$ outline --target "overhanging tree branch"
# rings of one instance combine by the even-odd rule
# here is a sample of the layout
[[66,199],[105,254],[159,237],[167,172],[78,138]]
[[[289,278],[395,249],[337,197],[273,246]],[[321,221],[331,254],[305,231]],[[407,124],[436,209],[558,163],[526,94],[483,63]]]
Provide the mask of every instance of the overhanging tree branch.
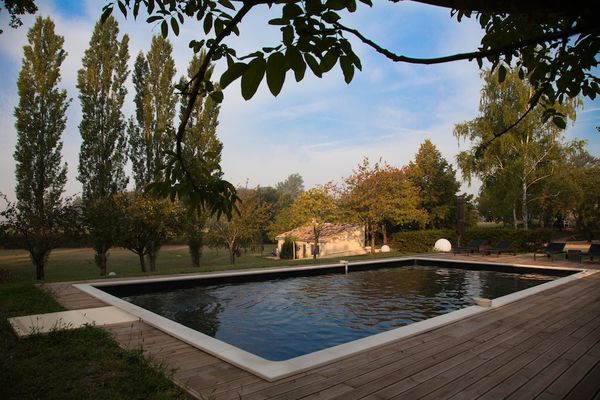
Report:
[[184,159],[182,151],[183,151],[182,145],[185,135],[185,130],[200,91],[201,84],[204,80],[212,58],[220,44],[227,36],[231,34],[235,26],[240,23],[243,18],[254,6],[263,2],[258,0],[256,1],[245,1],[240,9],[236,14],[215,39],[198,71],[192,80],[193,84],[189,96],[188,103],[182,115],[176,136],[176,157],[180,164],[185,175],[189,180],[194,190],[199,191],[201,190],[192,173],[187,166]]
[[387,58],[395,62],[402,62],[414,64],[430,65],[439,64],[463,60],[481,59],[508,53],[530,46],[542,43],[555,41],[569,38],[574,35],[580,34],[584,34],[592,30],[594,27],[590,25],[574,26],[568,29],[558,32],[542,35],[518,42],[504,45],[493,49],[462,53],[433,58],[418,58],[395,54],[391,51],[382,47],[366,37],[356,29],[347,27],[338,22],[333,25],[342,31],[350,33],[356,37],[362,42]]

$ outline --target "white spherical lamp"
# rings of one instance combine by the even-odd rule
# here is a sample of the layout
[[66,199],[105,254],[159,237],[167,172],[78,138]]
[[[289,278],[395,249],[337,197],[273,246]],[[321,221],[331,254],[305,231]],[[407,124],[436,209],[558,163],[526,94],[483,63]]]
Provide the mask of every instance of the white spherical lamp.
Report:
[[450,252],[452,248],[451,243],[446,239],[441,238],[443,239],[438,239],[435,243],[434,247],[434,251],[445,252]]

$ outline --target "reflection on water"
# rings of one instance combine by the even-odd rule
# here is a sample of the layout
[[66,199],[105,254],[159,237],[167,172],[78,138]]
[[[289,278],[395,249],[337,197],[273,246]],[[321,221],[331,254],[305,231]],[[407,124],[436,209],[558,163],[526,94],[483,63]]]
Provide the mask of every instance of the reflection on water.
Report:
[[415,266],[356,272],[347,275],[335,274],[226,285],[217,285],[123,297],[128,301],[218,339],[270,360],[283,360],[361,338],[450,312],[473,304],[473,297],[495,298],[555,279],[549,276]]

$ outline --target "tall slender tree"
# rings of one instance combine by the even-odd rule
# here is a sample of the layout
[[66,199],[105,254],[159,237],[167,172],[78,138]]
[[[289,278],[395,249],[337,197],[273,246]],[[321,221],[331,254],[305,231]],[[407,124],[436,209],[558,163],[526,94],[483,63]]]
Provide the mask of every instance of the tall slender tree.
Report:
[[[219,180],[223,175],[220,164],[223,145],[216,135],[220,105],[207,95],[195,101],[193,111],[186,126],[186,134],[183,144],[183,156],[188,167],[193,174],[204,181]],[[186,216],[182,225],[186,234],[193,266],[199,268],[202,252],[203,240],[205,227],[208,220],[208,214],[206,208],[191,207],[187,198],[183,197],[182,201],[186,210]],[[193,56],[188,68],[187,77],[180,78],[180,84],[184,85],[196,75],[206,56],[205,51]],[[180,116],[184,113],[188,101],[184,90],[180,100]],[[206,79],[210,82],[212,68],[206,73]]]
[[128,131],[130,139],[131,153],[136,190],[142,190],[149,182],[159,180],[162,176],[162,168],[166,162],[166,152],[172,149],[174,141],[174,130],[173,123],[177,100],[174,90],[174,84],[173,80],[176,72],[174,61],[172,57],[172,46],[169,41],[161,36],[153,36],[151,47],[146,57],[143,53],[138,54],[134,67],[133,80],[136,91],[134,101],[136,105],[136,123],[130,120]]
[[61,231],[61,215],[63,211],[63,202],[61,198],[66,181],[67,165],[62,163],[61,152],[62,148],[61,135],[66,125],[66,111],[70,102],[65,91],[56,87],[60,81],[60,68],[66,56],[63,46],[64,38],[55,33],[55,25],[51,19],[38,17],[35,23],[28,33],[28,44],[23,48],[24,54],[22,66],[17,83],[19,96],[19,105],[15,108],[16,126],[18,137],[14,158],[16,162],[16,191],[19,228],[25,236],[26,244],[36,269],[36,279],[44,279],[44,270],[51,251],[57,244],[57,239]]
[[127,143],[125,135],[125,121],[122,111],[123,104],[127,91],[124,84],[128,74],[128,36],[124,35],[119,42],[118,37],[118,23],[112,16],[105,21],[97,23],[91,37],[90,46],[85,52],[82,62],[83,66],[78,72],[78,81],[77,86],[80,92],[79,98],[82,106],[82,119],[79,128],[82,139],[79,161],[79,171],[78,180],[82,183],[84,208],[86,223],[90,231],[95,252],[95,260],[102,276],[106,274],[108,253],[114,242],[116,234],[114,220],[110,214],[115,209],[111,204],[111,196],[126,188],[128,181],[124,169],[127,158]]

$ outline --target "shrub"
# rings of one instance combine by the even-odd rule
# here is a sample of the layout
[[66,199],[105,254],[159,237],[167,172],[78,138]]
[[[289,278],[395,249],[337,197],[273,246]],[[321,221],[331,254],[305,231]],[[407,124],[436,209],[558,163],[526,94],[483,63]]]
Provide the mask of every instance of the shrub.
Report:
[[[557,232],[547,229],[533,229],[529,230],[517,229],[495,228],[474,228],[466,231],[461,241],[461,246],[474,239],[485,239],[489,245],[494,245],[502,240],[508,240],[512,242],[514,247],[517,252],[531,252],[542,247],[544,243],[551,241]],[[392,236],[391,247],[402,252],[431,252],[437,239],[443,238],[447,239],[452,243],[453,247],[457,247],[457,236],[455,231],[451,230],[424,230],[420,231],[399,232]]]
[[287,237],[283,244],[279,256],[282,259],[292,259],[293,257],[293,248],[294,244],[292,240],[288,238]]

